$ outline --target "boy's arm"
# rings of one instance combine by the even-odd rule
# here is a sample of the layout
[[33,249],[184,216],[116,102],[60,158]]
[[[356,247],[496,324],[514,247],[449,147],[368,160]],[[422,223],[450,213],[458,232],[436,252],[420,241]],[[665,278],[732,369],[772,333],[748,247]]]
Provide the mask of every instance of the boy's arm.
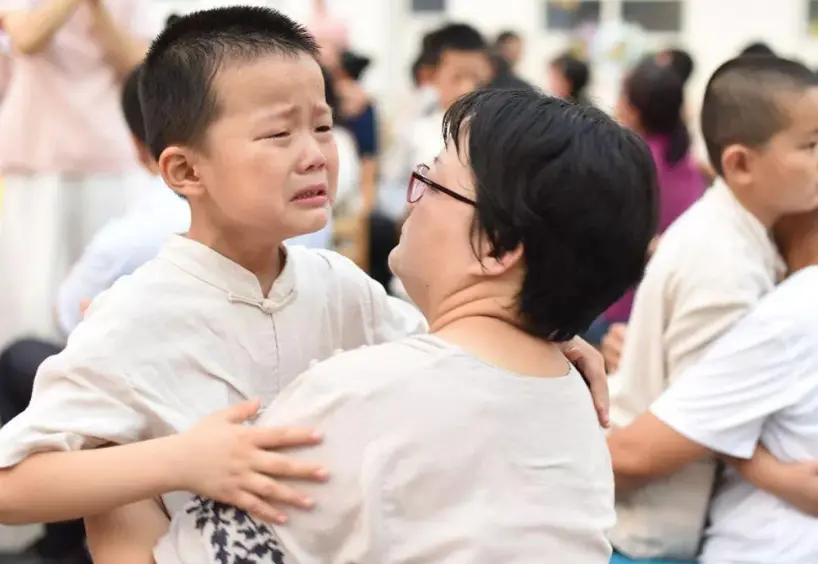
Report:
[[702,359],[681,375],[650,408],[650,412],[642,415],[631,426],[613,431],[608,438],[617,485],[640,485],[639,482],[672,474],[688,464],[713,453],[745,459],[751,457],[768,418],[798,401],[795,389],[800,377],[798,361],[809,349],[812,344],[798,338],[789,319],[766,314],[766,310],[756,309],[715,344]]
[[125,446],[83,451],[42,453],[32,455],[15,466],[0,471],[0,522],[7,524],[20,524],[69,520],[97,514],[131,502],[178,489],[179,476],[173,477],[179,468],[177,439],[170,437]]
[[325,479],[325,472],[319,465],[286,459],[270,449],[316,444],[318,438],[311,429],[252,428],[241,424],[256,414],[259,402],[246,402],[214,414],[183,434],[125,445],[89,450],[32,454],[13,467],[0,471],[0,523],[11,524],[63,521],[104,513],[125,505],[173,491],[189,491],[241,507],[270,521],[279,520],[282,513],[269,504],[273,501],[304,507],[312,506],[296,489],[279,483],[272,476],[317,480]]
[[813,461],[790,463],[782,462],[769,452],[763,445],[759,445],[751,459],[728,458],[728,463],[738,471],[743,478],[758,488],[766,491],[785,501],[810,516],[818,517],[818,461]]
[[119,508],[109,513],[86,518],[85,523],[89,550],[95,564],[154,564],[153,549],[161,537],[167,532],[169,523],[167,518],[155,500],[146,500]]

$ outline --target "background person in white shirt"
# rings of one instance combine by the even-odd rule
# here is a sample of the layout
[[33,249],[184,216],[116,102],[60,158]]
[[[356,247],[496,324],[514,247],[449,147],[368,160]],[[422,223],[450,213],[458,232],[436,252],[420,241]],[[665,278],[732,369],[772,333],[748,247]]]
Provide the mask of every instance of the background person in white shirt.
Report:
[[[779,217],[818,208],[818,76],[797,62],[771,57],[745,57],[726,62],[709,80],[702,105],[702,129],[711,162],[721,179],[668,229],[651,260],[636,295],[619,369],[611,379],[613,426],[626,427],[634,421],[722,335],[753,308],[761,297],[773,289],[783,272],[783,263],[768,231]],[[630,558],[668,558],[682,560],[695,558],[699,548],[716,473],[715,461],[706,458],[670,477],[617,499],[618,522],[610,537],[616,549]]]
[[317,426],[326,437],[320,445],[293,453],[296,459],[316,460],[331,471],[328,483],[304,488],[317,503],[311,512],[294,513],[284,527],[249,521],[247,514],[201,498],[174,516],[170,534],[160,541],[154,556],[158,564],[201,564],[228,561],[256,562],[461,563],[465,564],[559,562],[570,564],[607,564],[611,550],[605,534],[613,522],[613,484],[605,441],[586,389],[556,345],[571,338],[640,277],[655,227],[656,182],[649,150],[639,137],[596,110],[582,108],[533,91],[480,91],[456,101],[444,119],[445,149],[431,166],[420,165],[411,179],[408,197],[410,212],[389,263],[429,322],[431,334],[337,355],[308,371],[285,390],[258,421],[258,426]]
[[[641,482],[671,474],[686,465],[708,455],[750,460],[759,443],[784,463],[818,460],[818,300],[814,299],[818,283],[818,211],[782,219],[775,231],[792,274],[740,321],[652,405],[651,410],[626,429],[612,433],[611,445],[618,490],[638,486]],[[701,564],[811,564],[818,561],[818,505],[814,489],[810,500],[807,473],[798,474],[799,467],[772,464],[762,455],[759,460],[737,464],[743,475],[789,499],[793,504],[748,482],[735,468],[728,467],[717,485],[709,514],[709,522],[700,559]],[[795,505],[813,511],[813,516],[799,510]]]

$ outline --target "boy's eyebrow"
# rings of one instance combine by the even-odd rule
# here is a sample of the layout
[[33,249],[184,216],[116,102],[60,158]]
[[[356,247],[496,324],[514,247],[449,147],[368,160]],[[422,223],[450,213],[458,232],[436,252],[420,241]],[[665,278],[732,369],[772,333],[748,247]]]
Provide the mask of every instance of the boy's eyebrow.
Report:
[[273,115],[284,117],[290,117],[298,112],[298,107],[293,104],[288,104],[285,106],[283,106],[279,109],[274,110]]
[[298,107],[294,104],[280,104],[269,110],[263,112],[260,117],[264,119],[274,119],[287,118],[297,113]]
[[[296,116],[300,110],[299,106],[295,104],[283,104],[265,112],[261,117],[264,119],[273,119],[290,118]],[[316,104],[313,108],[313,112],[319,114],[329,113],[333,110],[324,102]]]

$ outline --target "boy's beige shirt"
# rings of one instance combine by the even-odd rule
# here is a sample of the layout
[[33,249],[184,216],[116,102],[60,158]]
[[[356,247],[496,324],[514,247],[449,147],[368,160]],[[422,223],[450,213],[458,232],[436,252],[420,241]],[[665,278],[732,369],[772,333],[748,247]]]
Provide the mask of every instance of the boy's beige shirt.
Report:
[[[783,263],[765,227],[741,205],[723,182],[718,182],[667,231],[651,261],[637,292],[618,373],[611,377],[612,422],[615,427],[625,427],[646,411],[662,392],[716,340],[772,290],[783,271]],[[701,461],[666,479],[658,481],[617,501],[618,522],[611,535],[614,547],[634,558],[671,557],[690,560],[696,558],[702,536],[715,474],[715,461]]]
[[[267,298],[263,296],[256,278],[249,271],[197,242],[178,236],[173,238],[156,258],[97,298],[61,353],[44,361],[36,375],[31,403],[22,414],[0,429],[0,467],[11,467],[35,452],[89,449],[108,444],[125,444],[185,431],[207,415],[242,400],[260,398],[263,409],[313,361],[329,358],[336,351],[389,341],[426,330],[425,320],[414,307],[386,295],[383,288],[347,259],[333,252],[288,247],[286,265]],[[171,514],[191,497],[185,492],[163,497]]]

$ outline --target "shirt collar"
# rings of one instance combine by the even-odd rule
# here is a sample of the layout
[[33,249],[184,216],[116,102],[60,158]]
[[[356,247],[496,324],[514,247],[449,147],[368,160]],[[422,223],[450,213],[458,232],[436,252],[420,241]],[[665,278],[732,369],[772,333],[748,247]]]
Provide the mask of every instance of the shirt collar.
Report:
[[267,297],[263,295],[258,279],[253,273],[207,246],[184,236],[174,235],[167,242],[158,257],[172,263],[189,274],[212,286],[224,291],[230,301],[247,303],[260,306],[265,305],[282,307],[294,299],[296,286],[296,275],[291,252],[283,246],[285,258],[284,266]]
[[756,246],[761,251],[766,268],[775,274],[777,280],[781,280],[786,272],[786,265],[773,239],[770,231],[751,213],[741,204],[732,191],[721,178],[717,178],[710,190],[714,191],[714,196],[722,200],[728,210],[734,214],[739,223]]

